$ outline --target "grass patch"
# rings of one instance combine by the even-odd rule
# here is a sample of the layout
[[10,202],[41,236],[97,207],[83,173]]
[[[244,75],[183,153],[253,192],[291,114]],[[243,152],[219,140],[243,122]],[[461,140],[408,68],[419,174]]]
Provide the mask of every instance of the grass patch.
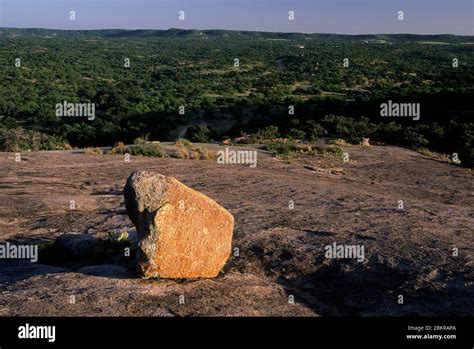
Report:
[[170,152],[173,158],[183,159],[202,160],[213,160],[216,158],[216,154],[205,147],[193,147],[191,148],[183,146],[175,146],[177,147]]
[[343,151],[339,146],[330,145],[320,142],[318,144],[304,143],[295,143],[290,141],[282,140],[278,140],[278,141],[267,144],[264,149],[271,152],[277,159],[287,160],[293,155],[321,155],[325,157],[343,157]]
[[202,160],[214,160],[216,157],[216,155],[207,148],[205,147],[201,147],[196,151],[198,152],[200,156],[199,159]]
[[177,149],[176,150],[176,154],[178,159],[189,159],[189,152],[187,148],[179,148]]
[[456,165],[461,165],[461,161],[457,158],[456,158],[452,155],[448,155],[435,152],[429,150],[429,149],[423,147],[421,148],[417,148],[416,151],[421,154],[423,155],[439,161],[445,162]]

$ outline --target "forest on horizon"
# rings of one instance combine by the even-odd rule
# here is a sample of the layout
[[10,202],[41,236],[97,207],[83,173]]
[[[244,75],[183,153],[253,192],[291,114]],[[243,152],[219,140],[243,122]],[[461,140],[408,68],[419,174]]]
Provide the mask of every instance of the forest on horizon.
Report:
[[[43,134],[45,141],[38,149],[60,148],[67,143],[76,147],[112,145],[120,141],[129,143],[140,137],[152,140],[175,140],[184,129],[187,137],[196,142],[210,142],[245,135],[265,135],[269,138],[289,138],[312,142],[324,137],[341,138],[354,144],[366,137],[378,142],[459,155],[462,165],[473,167],[474,114],[474,36],[393,34],[389,35],[350,35],[250,32],[215,30],[113,30],[69,31],[36,29],[0,28],[0,150],[15,151],[35,150],[35,146],[15,139],[22,131]],[[380,117],[380,105],[389,100],[402,103],[421,103],[421,117],[418,121],[408,118]],[[93,120],[77,117],[56,117],[55,106],[63,101],[95,104],[97,116]],[[288,113],[289,106],[293,107],[294,113]]]

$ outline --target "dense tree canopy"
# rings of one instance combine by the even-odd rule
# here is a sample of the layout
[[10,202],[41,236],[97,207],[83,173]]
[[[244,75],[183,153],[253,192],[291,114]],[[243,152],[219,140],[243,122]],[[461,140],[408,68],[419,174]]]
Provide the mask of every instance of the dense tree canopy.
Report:
[[[75,32],[20,29],[0,29],[0,127],[33,129],[65,138],[73,145],[109,145],[119,141],[129,142],[137,137],[148,135],[152,139],[172,139],[188,128],[196,138],[207,139],[258,131],[270,125],[276,125],[281,136],[302,137],[310,141],[322,136],[342,137],[354,142],[361,137],[370,137],[384,142],[460,153],[464,164],[472,164],[474,68],[474,37],[393,35],[377,36],[315,35],[240,32],[172,30],[166,31],[79,31]],[[421,104],[421,120],[380,118],[380,104],[389,100]],[[58,117],[55,113],[55,104],[64,102],[96,104],[95,120],[78,117]],[[288,113],[289,106],[294,106],[294,113]]]

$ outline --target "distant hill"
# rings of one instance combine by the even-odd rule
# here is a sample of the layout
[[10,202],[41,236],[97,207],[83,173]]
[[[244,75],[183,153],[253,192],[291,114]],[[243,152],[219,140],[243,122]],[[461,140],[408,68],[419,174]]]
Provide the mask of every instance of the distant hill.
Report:
[[449,34],[426,35],[406,34],[386,34],[364,35],[330,34],[316,33],[317,34],[294,33],[266,32],[243,31],[221,30],[170,29],[166,30],[136,30],[114,29],[92,30],[64,30],[48,29],[26,28],[0,28],[0,38],[5,37],[38,37],[47,38],[62,37],[85,38],[91,37],[114,38],[166,38],[171,37],[175,38],[179,37],[198,38],[234,38],[267,39],[306,40],[331,41],[360,41],[369,43],[373,42],[378,43],[427,42],[457,43],[466,42],[470,42],[474,43],[474,36],[461,36]]

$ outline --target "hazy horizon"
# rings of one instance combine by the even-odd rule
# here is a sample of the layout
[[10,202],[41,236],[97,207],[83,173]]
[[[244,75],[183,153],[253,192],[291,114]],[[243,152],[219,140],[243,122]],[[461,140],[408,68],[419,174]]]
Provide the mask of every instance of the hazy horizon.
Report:
[[143,31],[152,30],[157,31],[180,30],[210,31],[224,31],[247,32],[279,33],[280,34],[309,34],[307,35],[316,34],[339,35],[357,36],[372,35],[411,35],[434,36],[442,35],[465,36],[474,36],[474,34],[462,34],[442,33],[444,32],[430,34],[410,33],[403,32],[397,33],[386,33],[382,32],[378,33],[344,33],[322,32],[293,32],[279,31],[257,30],[221,29],[223,28],[172,28],[174,27],[166,28],[138,28],[134,29],[122,28],[103,28],[81,29],[65,29],[55,28],[33,27],[10,27],[0,26],[0,29],[36,29],[40,30],[63,31],[100,31],[107,30],[114,31],[112,30],[135,31]]
[[[473,6],[471,0],[419,0],[415,2],[407,0],[386,0],[382,2],[375,0],[231,0],[134,0],[0,0],[0,27],[9,28],[27,28],[61,30],[96,30],[109,29],[142,30],[194,29],[199,30],[226,30],[295,33],[323,33],[357,35],[384,34],[410,34],[431,35],[442,34],[465,35],[474,35],[473,16]],[[69,20],[69,13],[72,9],[77,15],[75,21]],[[181,10],[185,11],[185,21],[178,20],[178,14]],[[398,11],[404,11],[404,20],[400,22],[397,18]],[[293,21],[288,20],[288,11],[294,11],[295,17]]]

